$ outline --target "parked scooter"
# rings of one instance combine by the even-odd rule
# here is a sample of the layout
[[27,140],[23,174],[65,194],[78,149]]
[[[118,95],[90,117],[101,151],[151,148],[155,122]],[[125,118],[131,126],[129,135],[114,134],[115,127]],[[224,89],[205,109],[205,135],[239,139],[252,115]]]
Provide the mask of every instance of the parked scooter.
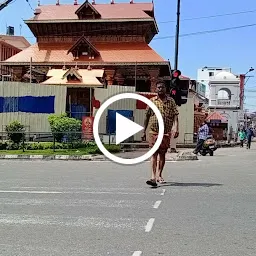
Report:
[[209,135],[205,141],[203,145],[201,150],[199,152],[202,156],[206,156],[208,154],[211,156],[215,155],[214,154],[214,150],[215,152],[217,148],[217,144],[215,140],[212,136],[213,135]]

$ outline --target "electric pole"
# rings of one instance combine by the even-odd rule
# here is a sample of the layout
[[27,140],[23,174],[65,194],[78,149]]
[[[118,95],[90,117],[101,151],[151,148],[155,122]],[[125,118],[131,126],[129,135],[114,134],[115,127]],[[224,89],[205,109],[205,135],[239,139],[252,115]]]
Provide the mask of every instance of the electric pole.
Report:
[[5,9],[3,8],[7,7],[7,5],[11,3],[13,0],[7,0],[2,3],[0,3],[0,10]]
[[179,36],[180,20],[180,4],[181,0],[177,0],[177,16],[176,27],[175,44],[175,55],[174,70],[177,70],[178,68],[178,63],[179,47]]

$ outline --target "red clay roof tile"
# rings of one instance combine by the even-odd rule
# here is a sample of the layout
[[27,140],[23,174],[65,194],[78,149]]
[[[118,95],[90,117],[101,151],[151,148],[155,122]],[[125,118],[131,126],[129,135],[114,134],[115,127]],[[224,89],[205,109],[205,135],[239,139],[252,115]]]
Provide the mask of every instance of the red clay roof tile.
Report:
[[227,122],[226,118],[225,118],[218,112],[213,112],[209,114],[209,115],[206,119],[207,121],[216,120],[221,120],[223,122]]
[[12,57],[5,62],[29,62],[31,56],[33,62],[77,62],[81,61],[100,62],[162,62],[165,60],[160,56],[150,47],[145,43],[94,43],[95,48],[100,52],[100,56],[90,60],[86,59],[88,57],[82,57],[75,61],[71,53],[67,54],[68,51],[73,44],[57,44],[37,44],[33,45]]
[[0,35],[0,41],[6,42],[6,43],[15,47],[21,50],[22,50],[30,46],[30,43],[22,36],[14,36],[4,35]]
[[[96,4],[92,6],[100,13],[102,19],[133,19],[152,18],[144,11],[153,11],[153,3],[136,3],[132,4],[128,3],[117,3],[113,4]],[[67,4],[63,4],[65,5],[59,4],[61,5],[43,5],[38,7],[38,9],[41,9],[41,13],[37,15],[30,20],[55,20],[78,19],[78,16],[75,14],[76,10],[82,5]]]

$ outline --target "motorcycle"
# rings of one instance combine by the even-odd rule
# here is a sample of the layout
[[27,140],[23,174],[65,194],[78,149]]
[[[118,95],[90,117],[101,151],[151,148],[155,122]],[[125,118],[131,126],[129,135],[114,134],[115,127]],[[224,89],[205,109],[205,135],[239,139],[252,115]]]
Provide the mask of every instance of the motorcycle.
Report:
[[217,148],[217,144],[215,140],[212,136],[208,136],[203,145],[200,151],[199,152],[202,156],[206,156],[208,154],[211,156],[215,155],[214,154],[214,150],[215,152]]

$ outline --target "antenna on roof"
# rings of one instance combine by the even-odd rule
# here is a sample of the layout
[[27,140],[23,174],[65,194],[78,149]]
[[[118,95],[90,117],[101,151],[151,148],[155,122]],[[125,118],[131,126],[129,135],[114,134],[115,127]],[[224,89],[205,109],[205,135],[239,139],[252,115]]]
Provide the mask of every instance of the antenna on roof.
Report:
[[114,4],[114,0],[111,0],[111,4]]
[[78,1],[76,0],[74,0],[74,5],[77,5],[78,3]]
[[60,4],[59,0],[57,0],[56,3],[56,5],[60,5]]

